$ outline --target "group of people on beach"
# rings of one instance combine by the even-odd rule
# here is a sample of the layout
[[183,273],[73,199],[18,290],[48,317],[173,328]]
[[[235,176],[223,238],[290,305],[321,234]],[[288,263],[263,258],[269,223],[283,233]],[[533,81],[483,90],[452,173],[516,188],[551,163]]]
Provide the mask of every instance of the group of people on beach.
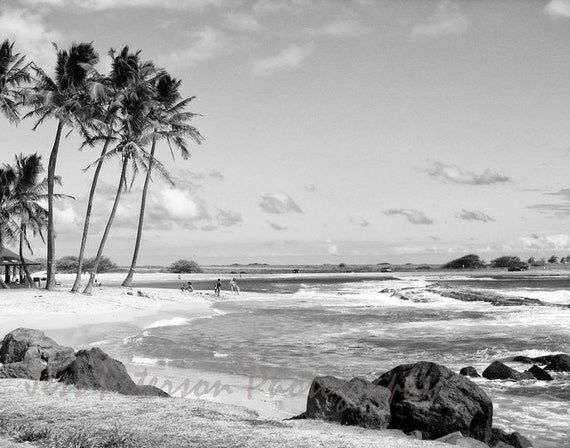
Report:
[[[240,289],[237,283],[237,278],[233,277],[230,282],[230,289],[234,294],[239,294]],[[219,297],[222,286],[221,278],[218,278],[214,285],[214,294]],[[181,287],[182,292],[188,291],[193,293],[194,289],[191,281],[189,281]]]

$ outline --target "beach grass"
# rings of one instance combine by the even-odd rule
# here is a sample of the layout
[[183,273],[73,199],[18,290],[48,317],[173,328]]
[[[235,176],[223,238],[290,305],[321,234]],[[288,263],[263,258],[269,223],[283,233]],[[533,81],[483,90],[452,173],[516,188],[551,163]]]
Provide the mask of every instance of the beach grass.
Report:
[[396,431],[378,431],[308,420],[280,421],[262,418],[255,412],[243,407],[197,400],[177,398],[133,397],[107,392],[78,390],[72,387],[61,388],[59,384],[10,379],[0,381],[0,434],[11,439],[12,443],[24,443],[28,446],[59,448],[120,448],[183,447],[194,446],[203,448],[224,447],[339,447],[437,447],[446,446],[438,443],[411,439]]

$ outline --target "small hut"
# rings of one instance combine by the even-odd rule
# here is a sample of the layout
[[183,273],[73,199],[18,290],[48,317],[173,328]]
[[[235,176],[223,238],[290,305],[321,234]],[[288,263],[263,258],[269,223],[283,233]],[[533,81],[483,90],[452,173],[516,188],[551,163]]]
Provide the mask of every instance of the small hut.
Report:
[[[19,283],[23,283],[25,273],[19,255],[5,248],[0,248],[0,275],[2,275],[2,268],[4,268],[4,279],[6,283],[10,283],[18,279]],[[40,263],[34,262],[24,258],[26,266],[40,266]]]

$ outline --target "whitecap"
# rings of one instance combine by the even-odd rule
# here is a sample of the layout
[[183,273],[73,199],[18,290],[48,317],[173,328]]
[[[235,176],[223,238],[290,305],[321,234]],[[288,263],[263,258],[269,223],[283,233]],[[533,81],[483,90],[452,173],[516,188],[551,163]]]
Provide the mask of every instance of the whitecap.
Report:
[[155,322],[144,328],[146,329],[157,328],[161,327],[174,326],[179,326],[187,324],[190,320],[190,319],[183,317],[176,317],[168,319],[163,319]]

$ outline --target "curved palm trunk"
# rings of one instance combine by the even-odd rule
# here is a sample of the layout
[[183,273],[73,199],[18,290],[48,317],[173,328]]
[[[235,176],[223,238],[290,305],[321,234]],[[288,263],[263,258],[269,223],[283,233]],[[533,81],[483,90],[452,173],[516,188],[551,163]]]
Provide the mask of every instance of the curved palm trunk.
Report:
[[111,213],[104,231],[92,270],[90,276],[88,283],[83,292],[83,294],[91,295],[92,290],[99,263],[103,253],[104,247],[110,231],[119,203],[125,181],[128,162],[128,158],[124,157],[120,179]]
[[88,202],[84,224],[84,226],[79,255],[78,264],[75,281],[73,286],[70,292],[79,292],[83,267],[83,262],[85,249],[89,228],[94,195],[98,181],[98,178],[104,161],[103,158],[107,151],[110,140],[107,139],[102,150],[100,159],[93,176]]
[[48,181],[48,213],[47,236],[47,276],[46,289],[51,290],[55,285],[55,237],[53,217],[53,205],[54,189],[55,171],[57,160],[57,156],[60,142],[61,134],[63,127],[63,122],[59,120],[55,140],[50,154],[47,177]]
[[146,205],[146,200],[152,172],[156,142],[156,137],[153,139],[148,170],[146,176],[143,188],[139,217],[137,234],[133,256],[130,268],[127,276],[121,286],[131,286],[138,257],[142,236],[144,221],[144,217]]
[[19,249],[19,253],[20,261],[25,273],[26,281],[28,288],[33,288],[33,283],[31,275],[29,271],[28,265],[26,264],[25,259],[23,254],[23,250],[24,240],[26,232],[26,225],[22,223],[20,229],[21,233],[20,234]]

